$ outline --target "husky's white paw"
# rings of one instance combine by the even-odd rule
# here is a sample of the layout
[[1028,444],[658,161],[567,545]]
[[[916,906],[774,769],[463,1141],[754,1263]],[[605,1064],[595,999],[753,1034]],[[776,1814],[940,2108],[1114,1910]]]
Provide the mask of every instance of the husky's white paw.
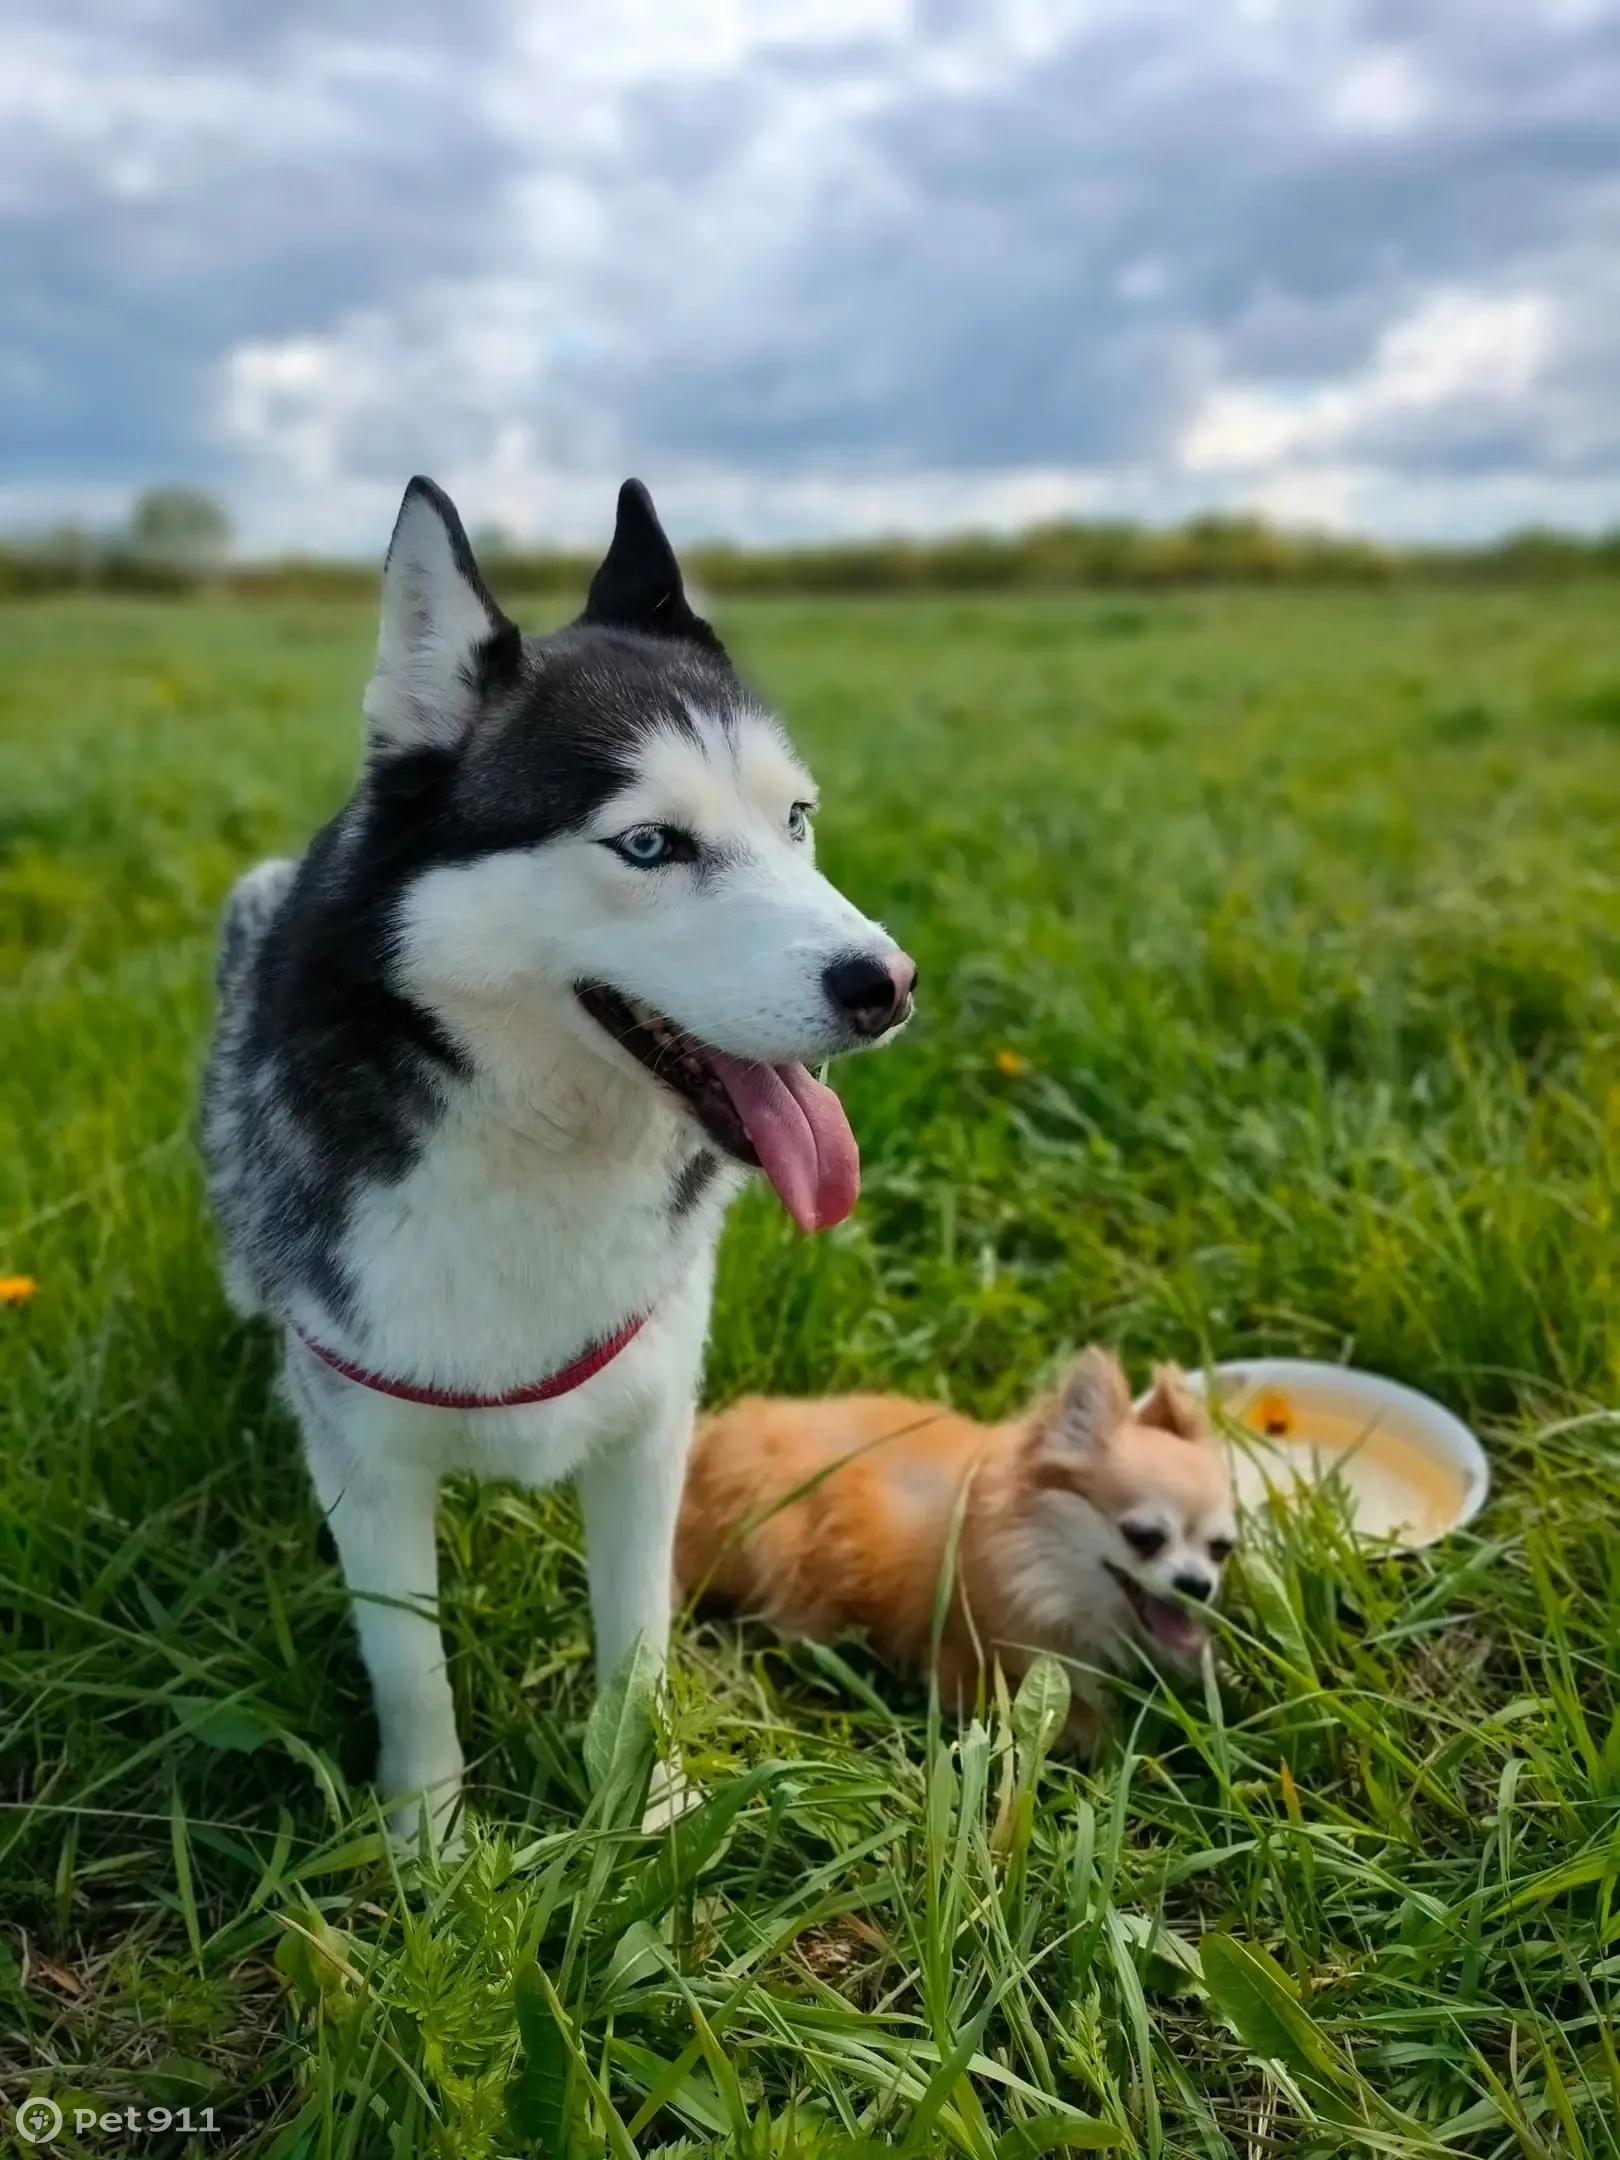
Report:
[[434,1806],[421,1797],[414,1796],[391,1807],[387,1818],[390,1837],[402,1860],[416,1859],[421,1854],[424,1825],[430,1851],[440,1860],[453,1861],[462,1857],[466,1847],[465,1815],[458,1800],[452,1808]]
[[641,1825],[643,1835],[658,1835],[682,1816],[701,1804],[705,1796],[701,1788],[688,1779],[678,1761],[671,1762],[660,1759],[654,1766],[649,1786],[648,1801]]
[[428,1775],[419,1768],[415,1773],[390,1774],[387,1765],[380,1766],[377,1783],[382,1794],[392,1796],[387,1822],[393,1839],[412,1856],[420,1850],[424,1825],[431,1849],[444,1859],[458,1858],[465,1846],[462,1780],[463,1766],[459,1759],[452,1765],[428,1766]]

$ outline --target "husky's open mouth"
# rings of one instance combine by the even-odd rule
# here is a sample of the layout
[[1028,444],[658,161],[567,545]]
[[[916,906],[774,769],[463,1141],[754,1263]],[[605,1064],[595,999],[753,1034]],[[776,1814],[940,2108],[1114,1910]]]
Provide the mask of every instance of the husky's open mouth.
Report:
[[682,1099],[717,1146],[736,1159],[764,1171],[797,1225],[807,1231],[829,1228],[847,1218],[859,1192],[859,1152],[839,1099],[800,1064],[772,1065],[741,1060],[705,1044],[656,1011],[603,983],[577,984],[575,994],[588,1015],[659,1082]]
[[1191,1657],[1202,1649],[1207,1638],[1207,1630],[1182,1603],[1155,1595],[1123,1569],[1105,1561],[1105,1566],[1124,1592],[1140,1628],[1151,1643],[1176,1656]]

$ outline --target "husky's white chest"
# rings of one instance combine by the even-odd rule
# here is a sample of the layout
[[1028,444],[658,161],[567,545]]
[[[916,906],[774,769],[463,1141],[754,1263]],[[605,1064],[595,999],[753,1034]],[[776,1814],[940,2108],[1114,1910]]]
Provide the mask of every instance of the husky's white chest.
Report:
[[562,1366],[654,1305],[712,1252],[725,1202],[736,1191],[740,1173],[716,1166],[699,1185],[692,1175],[693,1142],[689,1126],[655,1101],[631,1130],[620,1124],[596,1146],[572,1133],[561,1147],[543,1128],[511,1122],[470,1090],[451,1104],[404,1179],[361,1189],[351,1206],[342,1262],[354,1294],[353,1336],[364,1357],[392,1375],[487,1394],[523,1386]]

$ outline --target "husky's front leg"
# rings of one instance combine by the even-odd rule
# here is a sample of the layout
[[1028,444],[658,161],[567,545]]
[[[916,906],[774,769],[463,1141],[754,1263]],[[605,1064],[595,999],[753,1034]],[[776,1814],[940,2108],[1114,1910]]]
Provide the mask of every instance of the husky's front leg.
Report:
[[414,1839],[425,1804],[441,1838],[450,1827],[458,1806],[464,1769],[437,1612],[438,1571],[434,1529],[436,1477],[387,1444],[375,1428],[379,1405],[359,1405],[360,1430],[346,1429],[344,1399],[330,1400],[322,1383],[290,1374],[313,1482],[334,1538],[351,1598],[362,1657],[370,1680],[380,1739],[376,1781],[385,1798],[399,1802],[389,1817],[395,1833]]
[[661,1662],[667,1651],[672,1603],[674,1538],[694,1420],[693,1398],[685,1393],[667,1399],[640,1430],[591,1452],[579,1471],[578,1490],[586,1537],[588,1573],[595,1634],[598,1686],[606,1683],[639,1637]]

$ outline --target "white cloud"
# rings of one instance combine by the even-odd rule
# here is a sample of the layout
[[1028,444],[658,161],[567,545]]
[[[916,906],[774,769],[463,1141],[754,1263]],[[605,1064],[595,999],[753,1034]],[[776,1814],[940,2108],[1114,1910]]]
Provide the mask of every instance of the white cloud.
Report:
[[1330,85],[1325,111],[1330,126],[1371,137],[1402,135],[1419,126],[1432,109],[1434,90],[1411,54],[1397,47],[1384,46],[1354,56],[1342,73]]
[[1241,383],[1216,387],[1191,417],[1179,445],[1181,463],[1191,473],[1247,472],[1274,476],[1279,468],[1341,457],[1384,422],[1434,419],[1449,407],[1491,405],[1513,408],[1532,390],[1552,351],[1556,315],[1552,301],[1544,294],[1443,291],[1432,294],[1381,333],[1366,366],[1343,378],[1296,389]]
[[921,8],[911,0],[613,0],[569,10],[530,0],[466,0],[452,15],[423,0],[357,0],[337,18],[297,0],[219,11],[200,0],[149,0],[124,14],[92,0],[21,0],[0,25],[1,487],[69,491],[199,477],[231,493],[250,543],[377,547],[405,475],[426,468],[468,496],[466,511],[557,539],[599,536],[622,473],[643,470],[682,529],[766,536],[1256,504],[1295,520],[1467,529],[1498,513],[1620,517],[1620,3],[1591,0],[1514,13],[1446,0],[1401,20],[1380,0],[1003,0],[995,9]]

